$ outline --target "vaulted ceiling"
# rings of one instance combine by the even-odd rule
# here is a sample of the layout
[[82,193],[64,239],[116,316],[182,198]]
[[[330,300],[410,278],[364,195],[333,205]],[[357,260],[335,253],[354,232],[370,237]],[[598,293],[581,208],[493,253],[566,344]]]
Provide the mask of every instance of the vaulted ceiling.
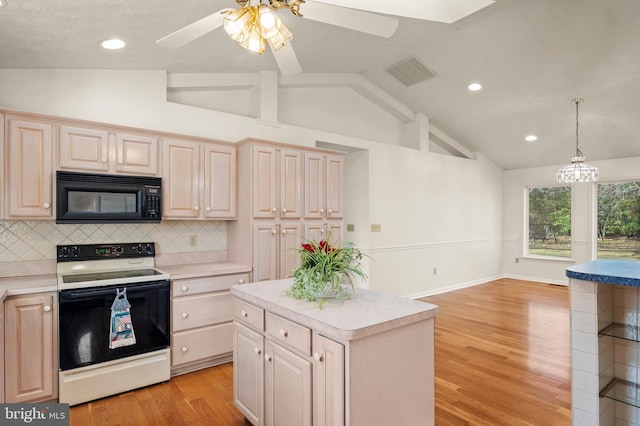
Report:
[[[640,0],[498,0],[493,4],[451,24],[400,17],[397,32],[387,39],[293,16],[285,10],[277,12],[295,35],[292,45],[304,73],[358,73],[414,111],[425,114],[433,124],[471,151],[478,151],[505,169],[562,164],[575,152],[575,109],[572,98],[585,98],[580,107],[580,147],[589,161],[640,155],[640,37]],[[82,0],[7,0],[7,6],[0,9],[0,68],[73,68],[165,70],[172,72],[250,73],[278,68],[270,50],[259,56],[239,47],[220,28],[174,51],[154,44],[156,40],[217,10],[238,7],[234,0],[115,0],[98,2]],[[385,70],[390,66],[413,55],[436,74],[434,78],[406,87]],[[97,47],[98,41],[116,36],[127,41],[126,49],[108,52]],[[470,82],[481,82],[483,90],[471,93],[467,88]],[[539,136],[537,142],[524,142],[529,133]]]

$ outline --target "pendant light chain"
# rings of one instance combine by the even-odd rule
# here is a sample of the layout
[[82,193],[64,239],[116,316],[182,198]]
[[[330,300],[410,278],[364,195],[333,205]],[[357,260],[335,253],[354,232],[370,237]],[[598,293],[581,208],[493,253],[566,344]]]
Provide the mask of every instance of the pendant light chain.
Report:
[[579,147],[579,103],[583,101],[582,97],[574,99],[574,100],[576,107],[576,154],[577,156],[581,156],[583,155],[580,150]]
[[585,182],[596,182],[599,178],[599,172],[597,168],[583,162],[585,158],[579,148],[579,103],[584,100],[581,98],[577,98],[573,100],[576,106],[576,155],[570,158],[571,163],[568,165],[560,169],[556,174],[556,180],[560,183]]

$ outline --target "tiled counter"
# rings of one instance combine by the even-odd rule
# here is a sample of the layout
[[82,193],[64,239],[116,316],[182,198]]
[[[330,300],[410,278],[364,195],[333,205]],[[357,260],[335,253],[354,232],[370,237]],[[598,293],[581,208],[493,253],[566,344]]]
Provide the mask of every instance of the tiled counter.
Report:
[[571,305],[572,389],[572,413],[573,425],[640,425],[640,397],[637,383],[640,383],[639,321],[640,293],[640,261],[599,260],[567,268],[566,274],[570,279]]

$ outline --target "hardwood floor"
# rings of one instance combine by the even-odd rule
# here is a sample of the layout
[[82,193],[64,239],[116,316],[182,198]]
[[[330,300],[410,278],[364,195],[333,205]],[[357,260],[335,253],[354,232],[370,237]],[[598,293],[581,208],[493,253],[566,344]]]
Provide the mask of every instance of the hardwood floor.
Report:
[[[435,369],[436,425],[507,425],[562,426],[571,424],[569,301],[568,287],[564,287],[506,279],[502,279],[473,287],[422,299],[440,306],[435,325]],[[70,411],[70,426],[135,425],[209,425],[232,426],[249,425],[235,408],[232,401],[232,365],[227,364],[172,378],[169,382],[72,407]]]

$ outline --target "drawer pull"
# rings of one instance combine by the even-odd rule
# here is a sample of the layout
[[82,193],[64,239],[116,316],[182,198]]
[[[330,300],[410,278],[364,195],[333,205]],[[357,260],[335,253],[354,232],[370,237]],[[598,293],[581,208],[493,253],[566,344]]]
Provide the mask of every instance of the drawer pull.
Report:
[[238,282],[240,284],[244,284],[244,279],[239,279]]
[[320,353],[316,352],[313,355],[313,357],[316,361],[321,362],[323,361],[323,357]]
[[241,312],[241,314],[243,317],[247,317],[248,316],[248,312],[247,311],[243,309]]
[[255,346],[254,350],[257,355],[260,355],[261,351],[260,348],[256,347]]
[[183,346],[182,348],[182,352],[185,353],[189,351],[187,350],[189,350],[187,346]]
[[266,361],[270,362],[272,359],[271,355],[267,354],[266,353],[264,357]]
[[185,285],[184,286],[183,285],[181,289],[183,292],[187,292],[189,289],[189,287]]
[[43,308],[44,312],[50,312],[52,308],[51,307],[50,305],[45,305]]
[[189,314],[187,312],[183,312],[182,314],[182,318],[186,318],[185,319],[189,317]]
[[287,336],[288,338],[288,331],[284,329],[280,329],[280,335],[286,338]]

